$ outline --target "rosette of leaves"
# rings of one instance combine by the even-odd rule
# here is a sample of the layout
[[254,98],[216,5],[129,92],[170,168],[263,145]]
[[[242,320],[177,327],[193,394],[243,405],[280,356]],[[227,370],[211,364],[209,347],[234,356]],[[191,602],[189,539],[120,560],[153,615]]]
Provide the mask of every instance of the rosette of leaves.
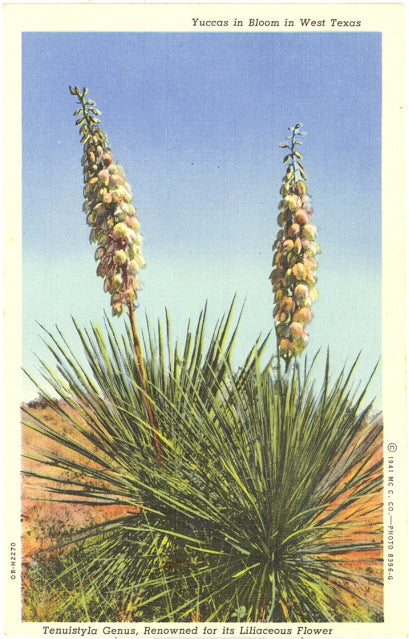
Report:
[[142,238],[139,232],[140,228],[135,209],[132,203],[132,193],[122,166],[114,161],[106,134],[100,127],[98,116],[100,112],[96,107],[94,101],[86,99],[88,91],[85,87],[82,91],[77,87],[70,87],[70,92],[78,98],[79,107],[73,115],[78,117],[75,123],[80,127],[81,141],[85,147],[82,161],[84,176],[84,209],[88,225],[92,227],[90,241],[97,244],[95,258],[98,262],[97,275],[104,278],[104,290],[111,294],[112,315],[121,315],[125,306],[133,306],[140,284],[138,274],[145,264],[141,251]]
[[[316,377],[313,364],[292,368],[278,393],[276,370],[262,363],[268,340],[256,344],[235,373],[229,361],[238,328],[230,311],[214,328],[208,349],[204,335],[205,309],[195,326],[189,326],[184,337],[172,340],[169,314],[165,325],[148,325],[144,336],[147,346],[146,359],[155,411],[161,425],[160,436],[164,464],[157,465],[150,441],[150,427],[138,397],[133,353],[107,318],[105,335],[98,325],[78,330],[89,361],[84,367],[62,334],[45,336],[56,365],[42,364],[41,375],[51,391],[41,390],[53,418],[28,408],[26,425],[42,436],[28,456],[37,464],[25,473],[49,488],[48,498],[74,509],[80,504],[89,508],[90,521],[79,530],[72,529],[54,548],[53,566],[42,560],[29,571],[30,590],[25,592],[25,621],[98,622],[198,622],[382,622],[382,416],[375,416],[352,380],[354,367],[334,375],[327,360],[322,380]],[[34,601],[47,601],[46,617],[39,618]],[[95,515],[103,508],[107,518],[98,523]]]
[[279,147],[287,150],[283,161],[287,166],[280,192],[282,198],[279,203],[279,214],[276,222],[280,228],[273,246],[273,269],[270,276],[274,293],[274,315],[279,354],[286,361],[286,371],[291,359],[303,352],[308,340],[307,326],[311,321],[313,316],[311,308],[318,295],[316,287],[316,273],[317,265],[316,256],[321,250],[316,240],[316,228],[311,221],[313,211],[310,197],[307,191],[307,180],[301,154],[297,147],[301,144],[300,137],[306,134],[300,130],[303,124],[297,124],[289,129],[290,134]]

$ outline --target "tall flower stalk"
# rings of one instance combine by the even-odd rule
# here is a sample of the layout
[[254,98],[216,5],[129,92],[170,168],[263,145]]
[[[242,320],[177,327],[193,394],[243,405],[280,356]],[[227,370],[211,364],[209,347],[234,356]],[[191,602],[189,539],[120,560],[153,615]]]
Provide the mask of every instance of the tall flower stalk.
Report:
[[154,408],[148,396],[146,371],[140,343],[135,312],[135,302],[140,285],[139,272],[145,265],[141,250],[142,240],[138,218],[132,202],[132,193],[122,166],[114,161],[107,136],[100,126],[99,112],[94,101],[87,99],[88,88],[70,87],[70,93],[78,98],[79,107],[73,114],[77,116],[76,124],[80,127],[81,141],[85,147],[82,159],[84,179],[84,203],[83,208],[86,215],[87,224],[91,227],[90,242],[98,245],[94,256],[98,264],[96,274],[104,279],[104,290],[110,294],[112,313],[115,317],[122,315],[124,308],[128,310],[143,399],[152,432],[152,439],[158,461],[162,463],[161,447]]
[[313,316],[311,308],[318,295],[316,287],[316,276],[317,262],[315,258],[321,249],[316,241],[316,228],[311,222],[312,212],[311,199],[307,192],[307,184],[302,155],[297,147],[302,144],[299,138],[306,134],[300,130],[303,124],[297,124],[289,129],[290,134],[279,147],[287,150],[283,162],[287,166],[280,192],[282,198],[279,203],[279,214],[276,222],[280,228],[273,246],[273,269],[270,276],[274,294],[274,319],[279,355],[285,360],[285,369],[287,372],[291,359],[303,352],[308,340],[307,326],[311,321]]

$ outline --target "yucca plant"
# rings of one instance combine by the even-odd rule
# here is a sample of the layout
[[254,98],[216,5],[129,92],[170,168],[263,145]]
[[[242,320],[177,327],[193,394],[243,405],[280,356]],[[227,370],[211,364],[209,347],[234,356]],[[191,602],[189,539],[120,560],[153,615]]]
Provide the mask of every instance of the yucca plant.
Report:
[[[156,465],[149,439],[149,423],[136,401],[128,370],[132,368],[133,357],[109,325],[110,347],[94,326],[92,334],[81,333],[94,372],[92,377],[75,363],[75,356],[60,339],[51,338],[50,345],[59,362],[59,373],[48,370],[45,377],[70,408],[55,402],[55,407],[90,443],[80,445],[76,437],[68,438],[33,417],[32,427],[61,444],[66,453],[55,455],[44,449],[37,457],[53,467],[76,474],[66,484],[53,473],[35,475],[49,480],[55,499],[129,505],[129,513],[118,519],[84,529],[69,541],[94,538],[84,552],[85,571],[81,566],[82,589],[64,601],[64,610],[77,605],[80,597],[95,598],[95,588],[116,594],[118,601],[133,602],[129,613],[134,620],[200,620],[233,621],[239,609],[241,621],[273,620],[282,621],[370,620],[381,613],[379,604],[364,595],[364,587],[375,590],[381,575],[367,572],[378,561],[382,512],[378,500],[381,483],[381,461],[373,456],[379,445],[381,419],[369,420],[369,409],[359,410],[362,395],[353,400],[349,391],[352,371],[339,377],[330,388],[328,367],[321,389],[315,390],[311,371],[294,369],[283,395],[277,392],[275,374],[259,365],[262,346],[250,354],[244,371],[235,376],[224,359],[227,372],[221,379],[217,362],[208,363],[226,325],[218,329],[200,366],[194,366],[196,381],[175,350],[167,377],[174,390],[165,394],[166,384],[156,385],[155,412],[168,431],[160,430],[164,467]],[[155,348],[148,354],[149,368],[159,370],[164,359]],[[106,364],[113,360],[112,346],[121,367],[113,368]],[[195,343],[190,353],[201,349],[202,343]]]
[[[106,316],[104,328],[96,324],[87,329],[74,324],[88,361],[85,365],[61,333],[46,332],[46,342],[56,365],[41,361],[42,376],[52,390],[41,390],[42,399],[72,427],[70,436],[26,407],[27,425],[58,446],[58,452],[44,445],[28,456],[45,464],[45,472],[31,471],[27,473],[48,483],[50,500],[99,506],[123,505],[123,515],[73,531],[59,547],[69,549],[56,559],[57,573],[45,581],[54,595],[49,620],[59,621],[306,621],[372,621],[381,619],[381,503],[382,461],[379,455],[382,429],[381,416],[372,417],[371,405],[363,405],[365,392],[356,393],[352,380],[354,366],[330,382],[329,355],[321,384],[314,381],[314,364],[300,363],[301,343],[293,329],[296,313],[310,304],[298,305],[297,287],[316,284],[301,277],[300,266],[314,270],[307,249],[316,246],[313,238],[298,251],[294,243],[285,260],[295,259],[281,298],[292,298],[293,305],[287,317],[277,319],[278,354],[285,360],[286,373],[283,377],[270,354],[270,339],[257,341],[239,369],[232,368],[231,357],[239,325],[233,322],[234,304],[215,327],[209,341],[205,337],[206,307],[194,327],[189,324],[184,341],[172,341],[170,315],[154,329],[148,319],[137,349],[133,320],[122,335]],[[96,239],[105,243],[98,254],[106,278],[134,259],[109,231],[117,225],[117,203],[103,213]],[[85,141],[103,157],[108,146],[84,91],[72,90],[81,102],[79,122]],[[98,178],[102,167],[86,152],[86,184],[95,177],[91,213],[110,187]],[[300,189],[298,176],[288,178],[290,197],[304,197],[290,189]],[[275,247],[281,252],[289,230],[287,219]],[[292,169],[298,161],[294,141],[299,125],[292,130]],[[133,304],[126,295],[120,301],[132,318]],[[33,568],[37,575],[47,573],[47,561]],[[286,350],[281,342],[284,329],[292,347]],[[126,260],[119,265],[113,255],[124,250]],[[28,597],[27,612],[31,620],[33,607]]]

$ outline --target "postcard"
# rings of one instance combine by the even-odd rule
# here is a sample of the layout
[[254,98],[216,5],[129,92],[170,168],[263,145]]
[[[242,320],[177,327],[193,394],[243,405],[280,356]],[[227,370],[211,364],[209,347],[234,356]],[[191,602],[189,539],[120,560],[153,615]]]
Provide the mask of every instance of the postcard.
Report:
[[309,4],[12,3],[5,4],[4,267],[4,633],[11,637],[185,637],[247,639],[260,636],[385,638],[408,636],[406,329],[405,236],[404,5],[399,3]]

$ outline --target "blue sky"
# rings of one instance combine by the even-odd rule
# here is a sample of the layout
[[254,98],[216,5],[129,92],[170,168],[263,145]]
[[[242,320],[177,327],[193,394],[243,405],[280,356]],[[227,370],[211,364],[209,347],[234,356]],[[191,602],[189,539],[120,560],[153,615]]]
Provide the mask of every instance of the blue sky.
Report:
[[[278,148],[292,125],[301,121],[307,134],[302,148],[322,253],[319,257],[319,301],[315,304],[308,351],[311,357],[319,347],[329,348],[335,372],[362,352],[356,378],[366,380],[381,354],[381,36],[377,33],[58,33],[23,33],[23,366],[36,372],[35,353],[43,357],[42,333],[38,322],[51,329],[57,324],[74,344],[71,315],[82,324],[102,320],[110,299],[102,290],[102,279],[95,277],[94,247],[89,245],[82,204],[81,146],[72,114],[76,107],[67,85],[87,86],[102,113],[101,123],[108,135],[116,161],[123,165],[132,188],[144,238],[143,252],[148,266],[142,273],[143,289],[139,295],[140,317],[163,318],[165,306],[171,312],[175,334],[183,334],[189,317],[194,320],[207,299],[209,304],[209,328],[225,312],[234,294],[245,304],[236,356],[239,361],[260,333],[267,333],[272,327],[273,298],[269,279],[280,186],[283,173],[282,150]],[[24,400],[37,395],[34,387],[25,381]],[[380,373],[370,391],[380,396]]]

